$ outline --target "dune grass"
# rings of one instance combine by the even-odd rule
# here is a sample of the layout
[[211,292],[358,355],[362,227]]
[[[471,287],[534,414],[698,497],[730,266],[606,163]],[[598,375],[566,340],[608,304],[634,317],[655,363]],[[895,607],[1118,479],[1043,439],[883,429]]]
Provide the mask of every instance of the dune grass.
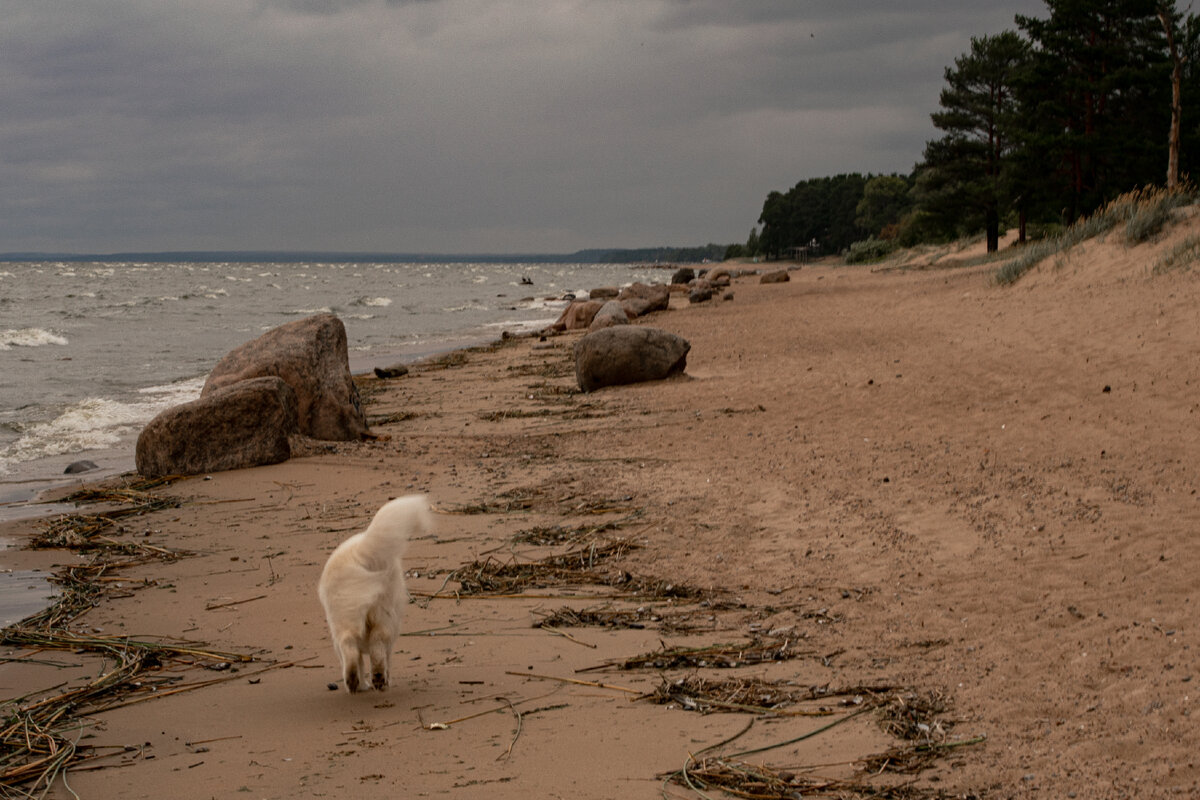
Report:
[[1200,260],[1200,234],[1188,237],[1159,259],[1152,269],[1153,274],[1163,274],[1175,270],[1186,270]]
[[1139,244],[1149,240],[1161,231],[1175,209],[1192,204],[1195,200],[1195,192],[1190,185],[1173,190],[1157,187],[1148,187],[1123,194],[1087,217],[1073,224],[1057,236],[1030,244],[1015,258],[999,267],[994,277],[998,284],[1007,285],[1015,282],[1026,272],[1039,263],[1088,240],[1105,234],[1123,225],[1123,238],[1131,244]]

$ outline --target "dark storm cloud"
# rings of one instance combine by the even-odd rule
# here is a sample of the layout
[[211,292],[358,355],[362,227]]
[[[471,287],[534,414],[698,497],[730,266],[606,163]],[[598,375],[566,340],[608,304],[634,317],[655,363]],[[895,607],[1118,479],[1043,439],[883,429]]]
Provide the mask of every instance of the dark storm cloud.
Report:
[[0,43],[0,250],[71,250],[275,248],[394,250],[555,250],[745,239],[767,192],[809,177],[845,171],[908,171],[920,156],[946,67],[976,36],[1011,28],[1014,13],[1043,15],[1041,2],[932,2],[729,2],[725,0],[511,0],[209,0],[167,4],[154,0],[112,0],[106,3],[45,0],[8,9]]

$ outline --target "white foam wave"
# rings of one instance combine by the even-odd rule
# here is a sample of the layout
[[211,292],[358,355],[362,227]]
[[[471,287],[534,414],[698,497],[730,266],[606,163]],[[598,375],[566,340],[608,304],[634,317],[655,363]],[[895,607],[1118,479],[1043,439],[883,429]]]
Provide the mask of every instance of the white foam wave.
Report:
[[361,305],[369,307],[387,307],[391,305],[393,300],[387,297],[362,297],[353,302],[356,305]]
[[25,328],[0,331],[0,350],[9,350],[13,347],[35,347],[49,345],[56,345],[63,346],[68,344],[68,340],[62,336],[40,328]]
[[468,311],[472,311],[487,310],[487,306],[475,301],[470,301],[456,306],[446,307],[441,310],[445,313],[454,313]]
[[308,309],[295,309],[283,313],[288,315],[299,316],[307,316],[319,314],[328,314],[333,313],[332,309],[328,307],[320,307],[322,308]]
[[557,317],[549,317],[549,318],[533,320],[508,321],[489,323],[482,326],[487,329],[500,329],[522,333],[542,330],[548,327],[557,321]]
[[0,475],[9,472],[17,465],[47,457],[113,448],[126,436],[168,407],[196,399],[203,384],[202,378],[142,389],[139,393],[147,399],[130,402],[124,402],[107,398],[88,398],[65,409],[54,419],[25,426],[17,440],[0,449]]
[[517,303],[518,308],[529,310],[543,310],[562,309],[571,301],[555,298],[528,298],[522,300]]

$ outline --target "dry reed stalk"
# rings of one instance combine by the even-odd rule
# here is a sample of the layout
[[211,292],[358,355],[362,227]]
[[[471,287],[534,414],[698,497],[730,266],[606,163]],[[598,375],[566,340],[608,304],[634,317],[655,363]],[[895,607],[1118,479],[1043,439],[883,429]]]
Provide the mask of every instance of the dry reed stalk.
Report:
[[[191,666],[207,660],[221,666],[254,660],[250,655],[214,651],[197,642],[138,639],[73,632],[66,625],[98,602],[107,593],[102,586],[118,579],[109,572],[155,560],[177,558],[182,554],[140,542],[122,542],[100,533],[118,527],[115,520],[181,505],[179,500],[145,494],[147,490],[179,479],[175,476],[114,488],[88,488],[67,496],[66,501],[125,503],[124,507],[89,515],[68,515],[50,521],[33,547],[64,547],[93,553],[90,562],[61,568],[53,579],[63,589],[57,601],[46,609],[0,631],[0,642],[37,651],[65,650],[100,654],[111,668],[83,685],[62,689],[62,685],[0,703],[0,796],[43,797],[68,768],[96,755],[97,747],[76,745],[77,734],[90,723],[85,716],[132,702],[126,698],[141,693],[141,699],[161,697],[206,683],[159,692],[160,686],[175,679],[153,679],[146,676],[169,661]],[[131,556],[117,561],[113,557],[117,553]]]
[[620,659],[613,659],[594,666],[576,670],[582,672],[609,669],[627,670],[645,668],[664,670],[684,667],[693,668],[734,668],[748,665],[786,660],[804,656],[815,656],[816,652],[796,650],[792,639],[765,639],[755,638],[748,642],[717,644],[694,648],[664,646],[661,650]]
[[800,687],[756,678],[708,679],[696,675],[673,679],[665,677],[655,690],[636,698],[660,704],[674,704],[683,709],[703,713],[726,712],[743,712],[787,716],[827,716],[834,712],[825,706],[814,710],[788,710],[793,706],[805,702],[812,702],[841,697],[854,699],[843,700],[843,705],[859,705],[864,702],[879,702],[879,697],[896,690],[890,686],[850,686],[842,688],[823,686]]
[[501,562],[493,558],[473,562],[452,572],[450,578],[459,581],[459,594],[515,594],[524,590],[566,585],[609,583],[607,576],[597,571],[597,567],[639,546],[626,540],[613,540],[608,542],[596,543],[561,554],[530,562]]

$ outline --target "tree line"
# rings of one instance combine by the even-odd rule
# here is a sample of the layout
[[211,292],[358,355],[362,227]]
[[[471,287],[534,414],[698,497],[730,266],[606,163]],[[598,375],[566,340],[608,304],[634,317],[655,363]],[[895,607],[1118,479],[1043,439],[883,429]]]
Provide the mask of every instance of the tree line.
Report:
[[1016,30],[971,39],[970,49],[945,70],[945,85],[931,118],[938,135],[926,143],[922,159],[909,174],[867,175],[855,173],[803,180],[785,192],[771,191],[747,243],[728,247],[727,256],[783,257],[815,242],[825,252],[872,251],[985,233],[989,251],[997,249],[1001,229],[1016,226],[1021,241],[1068,225],[1128,191],[1157,183],[1173,188],[1200,158],[1200,124],[1183,124],[1183,110],[1200,108],[1200,19],[1162,0],[1046,0],[1047,18],[1015,16]]

